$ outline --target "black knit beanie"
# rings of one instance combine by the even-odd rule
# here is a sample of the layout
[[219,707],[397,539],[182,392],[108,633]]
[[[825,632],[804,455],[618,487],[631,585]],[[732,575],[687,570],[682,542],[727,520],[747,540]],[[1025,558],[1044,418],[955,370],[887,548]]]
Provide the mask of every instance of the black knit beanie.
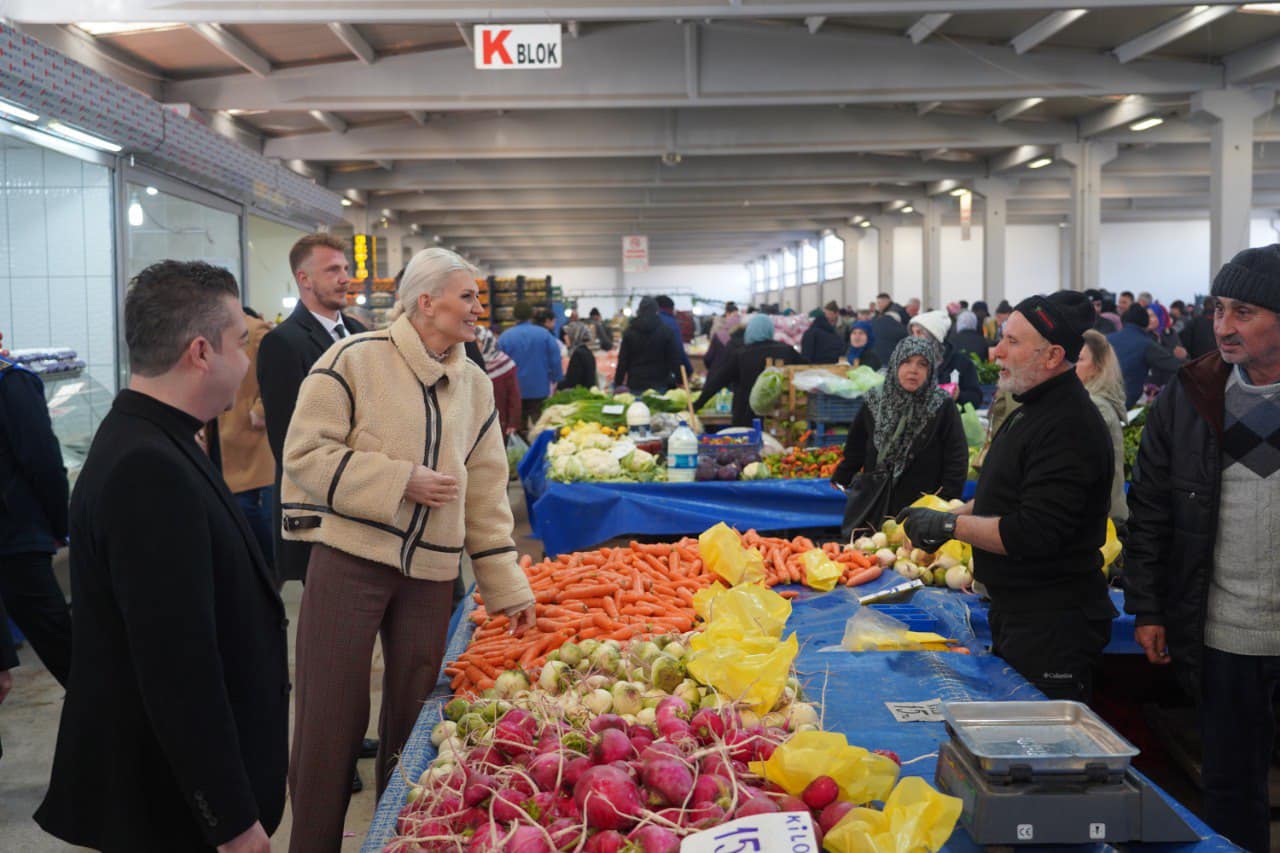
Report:
[[1031,296],[1019,303],[1015,310],[1023,315],[1034,328],[1049,342],[1063,347],[1067,361],[1075,363],[1084,344],[1083,333],[1093,327],[1096,317],[1092,303],[1083,293],[1072,291],[1059,291],[1046,296]]
[[1135,325],[1145,328],[1149,325],[1149,316],[1148,309],[1135,301],[1125,312],[1121,319],[1123,323]]
[[1268,246],[1248,249],[1240,252],[1219,271],[1212,284],[1211,295],[1246,302],[1280,313],[1280,243]]

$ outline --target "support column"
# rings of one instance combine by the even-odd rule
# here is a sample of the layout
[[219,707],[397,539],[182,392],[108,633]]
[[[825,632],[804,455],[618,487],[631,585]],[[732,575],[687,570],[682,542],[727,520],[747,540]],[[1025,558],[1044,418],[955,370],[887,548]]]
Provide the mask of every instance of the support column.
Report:
[[386,276],[392,278],[403,268],[406,258],[404,253],[403,242],[407,232],[407,228],[394,222],[383,228],[378,228],[374,233],[379,240],[379,249],[382,254],[385,264]]
[[1267,90],[1252,91],[1229,89],[1196,93],[1192,100],[1192,114],[1206,114],[1216,119],[1211,130],[1210,226],[1211,230],[1210,278],[1238,252],[1249,247],[1249,227],[1252,205],[1254,120],[1271,109],[1276,103],[1275,92]]
[[1071,185],[1071,222],[1072,240],[1070,289],[1080,291],[1099,287],[1100,276],[1099,242],[1101,221],[1101,169],[1117,155],[1117,145],[1113,143],[1083,142],[1058,145],[1056,157],[1073,165]]
[[860,307],[858,252],[864,229],[858,228],[841,227],[836,230],[836,234],[843,242],[843,277],[841,301],[842,306],[852,305],[856,309]]
[[922,215],[923,289],[922,299],[925,310],[937,310],[945,307],[942,300],[942,270],[941,253],[942,231],[942,203],[931,197],[914,203],[915,208]]
[[983,236],[983,298],[993,310],[1006,295],[1007,244],[1006,237],[1008,199],[1015,183],[1007,179],[987,178],[974,181],[974,190],[984,198],[984,204],[982,216]]
[[871,219],[872,227],[876,229],[879,235],[878,254],[878,263],[877,294],[882,292],[893,295],[894,287],[894,231],[897,224],[896,218],[881,216]]

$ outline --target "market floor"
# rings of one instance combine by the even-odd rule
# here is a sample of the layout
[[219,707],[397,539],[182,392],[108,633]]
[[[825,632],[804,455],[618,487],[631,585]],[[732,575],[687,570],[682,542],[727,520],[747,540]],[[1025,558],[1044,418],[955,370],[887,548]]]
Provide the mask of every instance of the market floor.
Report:
[[[27,645],[19,651],[21,666],[14,671],[14,688],[0,709],[0,743],[5,751],[0,763],[0,849],[6,853],[58,853],[84,849],[61,843],[43,832],[31,817],[44,795],[48,781],[62,701],[62,690]],[[360,761],[360,773],[366,785],[365,791],[352,797],[346,817],[343,853],[359,851],[376,808],[373,780],[373,759]],[[518,486],[511,488],[511,506],[516,518],[516,543],[522,553],[541,554],[541,544],[529,538],[530,531],[521,490]],[[382,658],[379,646],[374,654],[370,693],[370,735],[374,737],[381,699]],[[291,623],[295,626],[303,588],[299,583],[287,583],[282,594]],[[281,825],[272,838],[273,851],[287,851],[292,816],[287,807]],[[55,570],[66,588],[67,572],[65,551]],[[290,669],[294,667],[293,640],[290,636]],[[465,580],[471,582],[469,564],[464,571]]]

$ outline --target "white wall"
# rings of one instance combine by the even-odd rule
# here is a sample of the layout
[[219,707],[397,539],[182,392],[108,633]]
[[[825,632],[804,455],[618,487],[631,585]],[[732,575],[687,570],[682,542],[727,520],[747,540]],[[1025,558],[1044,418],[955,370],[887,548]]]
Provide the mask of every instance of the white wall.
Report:
[[864,232],[859,245],[857,263],[858,273],[856,293],[850,294],[855,308],[865,308],[874,301],[879,289],[878,285],[879,265],[879,236],[870,229],[859,229]]
[[288,258],[288,254],[294,243],[307,232],[251,215],[248,222],[248,242],[247,303],[270,321],[282,312],[286,317],[291,312],[282,305],[283,298],[298,296]]
[[[1006,298],[1012,305],[1030,295],[1052,292],[1061,289],[1059,262],[1061,229],[1056,225],[1013,225],[1006,228]],[[968,300],[973,301],[981,291],[981,275],[979,274],[979,286]],[[997,304],[990,304],[989,308],[994,314]]]
[[[893,274],[893,287],[890,292],[896,302],[905,305],[909,299],[923,297],[923,229],[918,227],[898,227],[893,230],[894,259]],[[943,257],[944,268],[951,262],[945,251]],[[878,291],[872,291],[873,298]]]
[[654,266],[644,273],[623,273],[619,267],[572,267],[543,269],[499,268],[493,272],[498,276],[531,275],[536,276],[551,275],[553,284],[561,287],[566,296],[578,298],[580,309],[588,311],[597,306],[605,316],[610,316],[626,304],[629,298],[651,295],[667,294],[671,296],[678,310],[692,307],[692,297],[737,302],[741,305],[749,304],[751,294],[746,269],[741,265],[727,265],[700,265]]

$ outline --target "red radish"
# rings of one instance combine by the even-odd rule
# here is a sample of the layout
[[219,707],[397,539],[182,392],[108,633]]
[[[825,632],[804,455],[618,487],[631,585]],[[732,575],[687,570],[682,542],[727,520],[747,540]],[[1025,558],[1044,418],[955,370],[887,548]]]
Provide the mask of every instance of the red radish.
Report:
[[513,853],[556,853],[543,829],[525,824],[518,827],[507,841],[504,849]]
[[468,807],[477,806],[489,797],[492,792],[494,784],[492,777],[480,772],[472,772],[468,783],[463,792],[463,804]]
[[894,751],[879,749],[872,750],[872,753],[886,757],[893,761],[901,767],[902,762],[899,756]]
[[571,760],[565,765],[564,778],[564,786],[571,790],[583,773],[593,765],[592,759],[585,757],[579,757]]
[[738,807],[734,815],[735,818],[745,817],[757,814],[774,813],[782,811],[778,804],[768,797],[758,796],[747,800]]
[[810,812],[809,807],[799,798],[789,795],[784,795],[777,801],[782,812]]
[[757,747],[760,731],[757,727],[750,729],[742,729],[730,732],[725,736],[725,742],[729,749],[730,756],[736,761],[747,762],[756,760]]
[[691,805],[696,806],[714,803],[725,807],[731,802],[732,794],[732,784],[722,776],[704,773],[697,778],[694,784],[691,801]]
[[523,795],[523,799],[532,796],[537,792],[537,788],[527,776],[522,774],[510,774],[505,781],[506,787]]
[[583,853],[618,853],[627,842],[627,838],[617,831],[609,830],[594,834],[588,840]]
[[529,752],[533,743],[533,737],[520,723],[519,718],[513,719],[513,715],[517,713],[513,710],[501,719],[493,730],[493,746],[503,755],[510,759],[514,759]]
[[633,745],[637,750],[642,751],[657,740],[655,734],[649,729],[642,727],[637,728],[633,727],[630,737]]
[[724,808],[714,803],[704,803],[686,811],[683,825],[697,829],[706,829],[716,826],[725,821],[726,817],[726,812]]
[[640,754],[640,762],[646,762],[665,757],[679,759],[683,759],[684,755],[678,747],[666,741],[658,741],[643,749]]
[[678,696],[668,696],[657,705],[655,712],[656,719],[660,722],[665,718],[674,716],[688,721],[691,712],[688,703]]
[[524,813],[523,808],[529,797],[512,790],[508,789],[494,793],[492,804],[492,814],[495,820],[501,823],[510,823],[520,820]]
[[661,796],[667,804],[682,805],[691,793],[694,782],[693,775],[683,763],[675,759],[658,759],[646,764],[642,772],[642,780],[647,787]]
[[736,772],[732,763],[719,753],[713,753],[701,760],[700,771],[705,775],[716,775],[731,779],[736,778]]
[[479,827],[472,837],[470,844],[467,848],[468,853],[500,853],[504,848],[504,838],[507,833],[506,828],[492,823],[485,823]]
[[702,744],[706,745],[724,736],[727,727],[725,718],[718,712],[708,708],[704,708],[694,715],[690,722],[694,734]]
[[563,780],[564,762],[563,753],[557,752],[546,752],[536,756],[530,761],[527,770],[535,785],[542,791],[552,791],[557,789]]
[[506,723],[511,726],[515,726],[523,731],[532,739],[537,735],[539,728],[538,720],[530,713],[520,708],[513,708],[505,713],[499,721],[499,725]]
[[553,818],[557,799],[555,794],[543,791],[533,796],[524,803],[523,809],[534,821],[543,824],[549,823]]
[[626,732],[628,729],[628,725],[624,719],[618,715],[610,713],[606,713],[593,718],[588,725],[589,732],[597,734],[606,729],[618,729]]
[[576,822],[580,821],[581,813],[576,803],[571,795],[562,795],[557,797],[555,807],[555,812],[558,817],[571,819]]
[[635,830],[628,836],[628,840],[637,845],[642,853],[678,853],[680,846],[680,838],[669,830],[656,825],[650,824]]
[[761,761],[768,761],[776,750],[779,744],[766,740],[758,743],[756,747],[756,760]]
[[580,826],[576,821],[566,818],[559,818],[546,827],[554,846],[558,849],[564,849],[577,846],[577,842],[582,832]]
[[824,808],[819,815],[818,822],[824,834],[830,832],[847,814],[855,808],[853,804],[846,801],[836,801]]
[[498,751],[491,746],[473,748],[469,753],[466,760],[467,767],[472,768],[484,767],[488,768],[503,766],[507,763]]
[[640,790],[626,773],[612,766],[595,766],[586,771],[574,787],[574,798],[590,827],[598,829],[622,829],[634,823],[644,806]]
[[489,815],[487,811],[483,809],[474,807],[468,809],[459,816],[456,820],[456,824],[462,828],[474,828],[486,823],[489,821]]
[[837,799],[839,795],[839,788],[834,779],[824,774],[814,779],[803,791],[801,797],[806,805],[814,811],[820,811]]
[[664,738],[674,742],[691,737],[693,732],[689,724],[679,717],[674,715],[668,715],[657,722],[658,733]]
[[602,730],[595,738],[594,743],[593,756],[600,765],[628,759],[633,755],[633,749],[630,739],[621,730],[610,728]]

